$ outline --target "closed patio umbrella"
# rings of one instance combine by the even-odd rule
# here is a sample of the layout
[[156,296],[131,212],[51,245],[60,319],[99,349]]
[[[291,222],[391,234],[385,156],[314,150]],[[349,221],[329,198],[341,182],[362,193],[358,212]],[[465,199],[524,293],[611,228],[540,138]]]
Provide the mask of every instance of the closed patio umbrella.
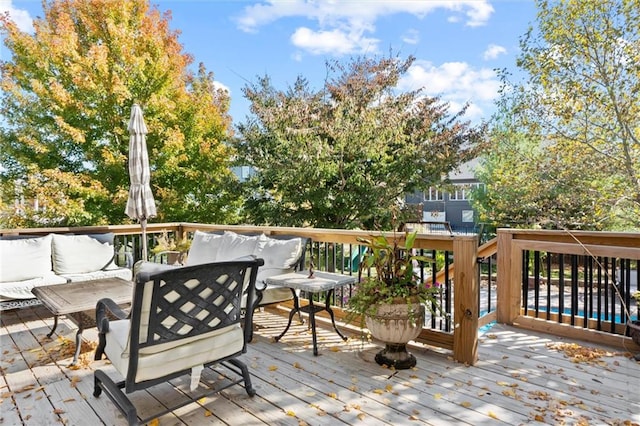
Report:
[[130,186],[128,199],[125,212],[129,217],[140,222],[142,230],[142,255],[144,260],[147,260],[147,244],[146,233],[147,219],[156,216],[156,207],[153,195],[150,186],[150,171],[146,141],[147,128],[144,122],[142,111],[139,105],[133,104],[131,111],[131,115],[128,129],[130,133],[129,154],[129,164]]

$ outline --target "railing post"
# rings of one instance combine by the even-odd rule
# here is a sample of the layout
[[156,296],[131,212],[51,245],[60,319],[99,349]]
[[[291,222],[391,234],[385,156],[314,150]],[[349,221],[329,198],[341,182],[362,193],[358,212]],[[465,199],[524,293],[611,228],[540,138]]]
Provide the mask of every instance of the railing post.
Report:
[[498,230],[497,233],[497,303],[496,310],[497,322],[512,325],[520,313],[521,296],[520,292],[521,286],[521,273],[522,267],[520,250],[513,250],[513,234],[507,230]]
[[454,259],[455,263],[454,278],[455,293],[453,355],[456,361],[470,365],[474,365],[477,361],[478,333],[479,306],[478,301],[479,284],[478,279],[477,249],[478,245],[477,238],[454,237],[453,246]]

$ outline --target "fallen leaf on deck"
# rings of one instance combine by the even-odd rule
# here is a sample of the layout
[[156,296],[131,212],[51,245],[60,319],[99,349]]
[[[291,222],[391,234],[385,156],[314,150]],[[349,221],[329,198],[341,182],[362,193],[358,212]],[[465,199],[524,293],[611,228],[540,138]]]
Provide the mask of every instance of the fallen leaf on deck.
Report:
[[491,411],[490,410],[487,414],[488,416],[497,420],[499,419],[497,415]]
[[470,408],[472,404],[471,403],[467,401],[463,401],[460,405],[464,407],[465,408]]
[[291,410],[287,410],[286,413],[286,415],[291,417],[295,417],[295,413]]
[[207,410],[206,410],[204,414],[205,417],[209,417],[213,415],[213,413],[211,411]]
[[274,365],[270,365],[272,366],[269,366],[269,371],[275,371],[279,368],[278,367]]
[[437,393],[435,394],[434,395],[434,399],[438,400],[441,399],[442,395],[443,394]]
[[63,409],[57,408],[53,410],[53,413],[56,414],[63,414],[66,412]]

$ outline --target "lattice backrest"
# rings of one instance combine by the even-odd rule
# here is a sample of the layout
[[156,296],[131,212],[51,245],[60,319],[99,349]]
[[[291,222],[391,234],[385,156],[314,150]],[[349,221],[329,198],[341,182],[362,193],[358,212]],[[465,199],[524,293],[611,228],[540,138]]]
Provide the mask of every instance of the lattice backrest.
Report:
[[[184,339],[196,339],[207,333],[239,323],[243,320],[241,313],[241,303],[243,283],[247,282],[253,288],[258,267],[262,263],[261,259],[212,263],[179,268],[140,278],[135,287],[131,315],[131,330],[129,343],[137,341],[140,351],[153,351],[153,346],[169,343]],[[243,316],[245,321],[251,321],[251,314]]]

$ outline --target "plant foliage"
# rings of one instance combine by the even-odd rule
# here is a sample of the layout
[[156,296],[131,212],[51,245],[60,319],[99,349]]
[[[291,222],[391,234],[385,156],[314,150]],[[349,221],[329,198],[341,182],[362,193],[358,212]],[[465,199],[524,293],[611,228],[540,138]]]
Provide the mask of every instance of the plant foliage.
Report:
[[392,56],[380,58],[354,58],[349,63],[327,62],[327,78],[322,88],[314,91],[308,81],[301,77],[287,90],[277,90],[266,76],[244,88],[244,92],[251,104],[251,116],[238,127],[240,137],[236,140],[240,160],[256,172],[246,181],[246,209],[253,223],[292,226],[309,226],[329,228],[385,228],[390,223],[392,206],[407,193],[427,188],[464,162],[476,156],[483,143],[483,126],[474,127],[462,119],[464,112],[450,113],[447,104],[436,98],[427,97],[420,90],[400,92],[397,87],[399,80],[410,68],[415,58],[402,59]]
[[158,221],[214,221],[223,223],[236,215],[237,199],[229,194],[233,179],[228,162],[233,153],[225,141],[230,135],[229,99],[226,91],[217,88],[212,75],[201,64],[195,73],[189,69],[194,58],[182,51],[177,32],[170,30],[170,13],[162,15],[145,0],[57,0],[43,3],[44,17],[34,20],[34,33],[21,32],[8,14],[0,17],[0,29],[8,54],[2,64],[0,109],[3,119],[0,135],[0,173],[2,189],[1,224],[6,227],[69,226],[122,223],[129,221],[124,213],[129,183],[127,163],[129,136],[127,128],[132,103],[142,105],[148,130],[147,141],[152,172],[151,186],[158,205]]
[[[442,290],[438,283],[422,282],[413,268],[423,262],[432,262],[431,258],[415,254],[413,249],[417,233],[404,232],[401,236],[394,231],[392,235],[383,234],[366,238],[359,238],[359,241],[367,250],[363,260],[360,265],[359,280],[354,292],[348,300],[348,307],[349,313],[346,320],[352,320],[355,316],[374,315],[379,304],[402,303],[412,304],[418,302],[423,303],[433,314],[441,314],[440,302]],[[375,273],[365,274],[369,269],[373,269]]]

